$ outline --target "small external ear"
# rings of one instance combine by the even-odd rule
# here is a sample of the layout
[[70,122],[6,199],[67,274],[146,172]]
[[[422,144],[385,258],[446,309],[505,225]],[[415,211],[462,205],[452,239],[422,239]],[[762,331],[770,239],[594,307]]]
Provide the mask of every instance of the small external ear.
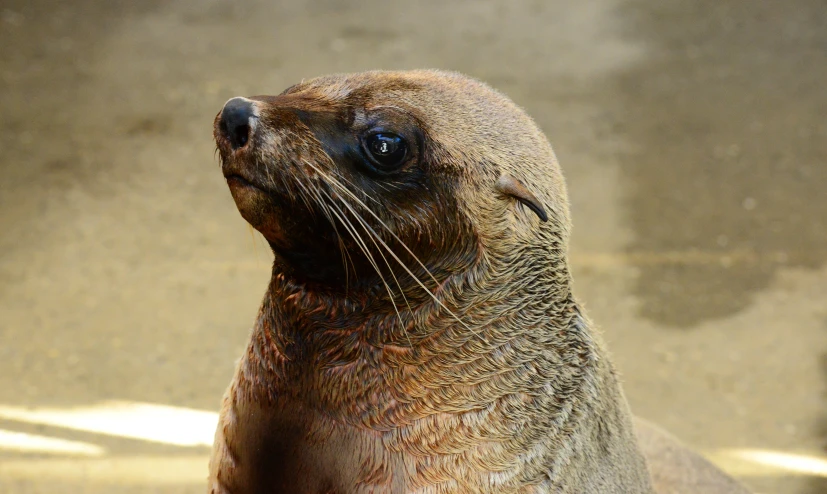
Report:
[[548,221],[548,215],[538,199],[517,179],[509,175],[501,175],[495,186],[496,190],[504,194],[515,198],[530,209],[544,222]]

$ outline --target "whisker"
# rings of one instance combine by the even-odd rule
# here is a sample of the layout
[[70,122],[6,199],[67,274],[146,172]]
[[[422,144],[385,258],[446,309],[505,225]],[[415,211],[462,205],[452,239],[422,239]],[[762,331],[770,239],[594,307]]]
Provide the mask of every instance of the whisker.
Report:
[[357,243],[360,248],[367,258],[369,262],[374,268],[378,275],[387,292],[392,305],[399,321],[402,330],[406,337],[410,346],[413,346],[407,333],[403,320],[394,300],[390,287],[383,277],[379,268],[373,257],[368,250],[366,245],[350,221],[345,216],[339,207],[334,203],[329,203],[332,208],[331,213],[336,216]]
[[345,293],[347,294],[349,287],[349,272],[347,264],[347,260],[349,260],[355,275],[356,273],[356,267],[349,253],[345,247],[344,242],[331,213],[328,206],[320,195],[318,190],[313,189],[308,191],[313,194],[313,195],[317,203],[322,210],[323,213],[330,223],[336,235],[345,273],[346,288]]
[[430,296],[432,300],[442,308],[447,311],[448,314],[465,328],[471,330],[468,326],[429,290],[425,286],[421,280],[413,273],[386,243],[382,240],[371,226],[360,216],[355,211],[347,202],[343,201],[343,203],[362,224],[364,228],[370,232],[382,246],[426,293]]
[[[399,237],[386,225],[382,219],[354,194],[335,179],[308,161],[303,162],[321,176],[327,180],[329,184],[336,187],[356,201],[372,216],[380,223],[391,236],[399,242],[403,247],[425,271],[439,287],[439,283],[433,275]],[[343,200],[342,203],[363,223],[365,227],[371,231],[376,238],[388,252],[412,278],[433,300],[436,304],[442,308],[454,319],[465,328],[470,330],[470,328],[426,287],[422,281],[417,277],[369,225],[359,216],[348,202]]]
[[[298,186],[299,192],[299,197],[306,209],[310,212],[311,216],[315,219],[316,212],[314,207],[312,205],[311,196],[311,192],[302,180],[295,180],[294,183]],[[309,178],[305,172],[302,169],[301,172],[309,183]],[[328,221],[332,220],[327,216]]]
[[[438,287],[440,284],[433,275],[419,259],[407,246],[384,222],[384,221],[353,193],[334,178],[327,174],[311,163],[304,162],[311,168],[327,180],[331,185],[335,186],[353,199],[366,210],[373,218],[377,220],[382,227],[401,245],[425,271]],[[428,289],[423,286],[424,289],[430,293]]]
[[[360,215],[346,204],[351,213],[356,216],[363,229],[370,239],[376,248],[379,254],[388,268],[391,275],[396,284],[405,303],[408,308],[409,312],[413,312],[409,302],[399,281],[390,264],[377,243],[376,234],[365,228],[366,223]],[[322,190],[323,191],[319,191],[333,203],[334,199],[327,192]]]
[[[360,189],[355,184],[340,173],[332,171],[333,176],[328,175],[326,178],[329,180],[336,181],[338,182],[338,179],[340,179],[355,189]],[[365,194],[365,198],[370,200],[379,205],[379,201],[369,195]],[[376,183],[381,187],[386,190],[388,190],[381,184]],[[319,172],[321,175],[321,171],[313,167],[315,171]]]

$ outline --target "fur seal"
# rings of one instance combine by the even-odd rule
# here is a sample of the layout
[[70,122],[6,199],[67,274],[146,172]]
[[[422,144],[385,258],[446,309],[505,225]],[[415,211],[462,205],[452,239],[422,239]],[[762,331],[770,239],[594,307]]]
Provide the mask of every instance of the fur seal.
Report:
[[636,426],[603,343],[573,295],[566,253],[570,226],[567,194],[560,168],[545,136],[525,113],[504,96],[480,82],[455,73],[436,71],[362,73],[321,77],[292,86],[279,95],[229,99],[214,121],[214,131],[223,173],[241,215],[266,238],[275,255],[272,276],[245,354],[223,399],[210,467],[209,492],[218,493],[745,493],[744,488],[664,434],[645,424]]

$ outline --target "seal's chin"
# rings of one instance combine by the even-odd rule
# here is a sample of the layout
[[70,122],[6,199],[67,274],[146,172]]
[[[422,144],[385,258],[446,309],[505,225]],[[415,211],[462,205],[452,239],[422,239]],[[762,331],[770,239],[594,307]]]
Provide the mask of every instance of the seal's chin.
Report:
[[272,193],[257,185],[252,181],[238,174],[230,174],[225,177],[228,187],[240,213],[245,220],[265,237],[271,244],[285,246],[289,244],[289,235],[285,227],[279,219],[285,217],[284,213],[279,206],[278,202]]
[[311,281],[331,286],[343,284],[346,277],[337,243],[330,238],[333,233],[325,224],[318,222],[318,214],[314,214],[302,205],[282,196],[276,191],[257,184],[254,178],[231,172],[225,176],[230,191],[238,209],[242,216],[250,225],[261,233],[271,246],[281,270],[297,280]]
[[263,198],[261,196],[267,193],[240,175],[230,175],[226,177],[226,181],[232,196],[239,210],[244,216],[244,211],[255,209],[257,205],[261,203]]

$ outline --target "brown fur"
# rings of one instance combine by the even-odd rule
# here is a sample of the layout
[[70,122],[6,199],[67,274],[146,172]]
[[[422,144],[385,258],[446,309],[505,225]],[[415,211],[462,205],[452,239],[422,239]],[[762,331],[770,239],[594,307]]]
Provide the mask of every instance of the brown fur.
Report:
[[[277,97],[253,97],[257,112],[248,146],[232,150],[216,117],[216,137],[224,171],[241,214],[268,239],[276,254],[272,278],[248,347],[223,402],[210,469],[210,493],[512,493],[651,493],[653,489],[628,407],[602,343],[573,297],[566,255],[570,227],[566,187],[550,145],[531,119],[508,99],[483,84],[460,75],[434,71],[380,72],[324,77],[295,85]],[[377,178],[360,168],[355,137],[377,122],[412,141],[410,161],[399,171]],[[536,205],[549,219],[545,223],[514,199]],[[658,492],[706,492],[688,487]]]

